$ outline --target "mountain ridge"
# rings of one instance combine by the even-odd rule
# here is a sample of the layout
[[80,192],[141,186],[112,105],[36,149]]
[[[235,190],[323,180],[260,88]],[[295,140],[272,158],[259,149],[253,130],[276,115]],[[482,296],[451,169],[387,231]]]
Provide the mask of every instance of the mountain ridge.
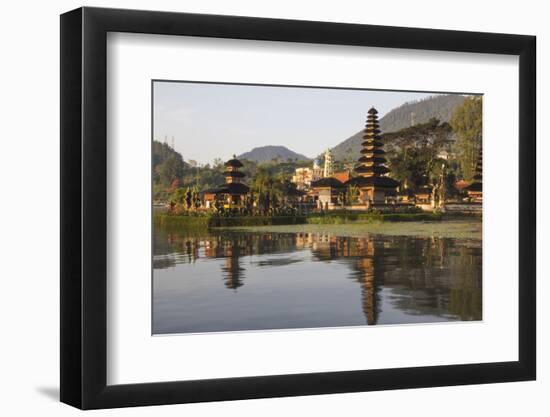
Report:
[[239,159],[244,159],[260,163],[269,162],[274,160],[283,161],[293,160],[296,161],[311,160],[311,158],[293,151],[284,146],[268,145],[264,146],[256,147],[247,152],[241,154],[236,157]]
[[[428,122],[431,118],[435,118],[442,122],[448,122],[456,108],[464,102],[466,96],[454,94],[431,96],[417,101],[407,102],[393,109],[380,118],[380,128],[383,134],[395,132],[415,124],[420,124]],[[362,128],[358,132],[343,140],[331,149],[332,154],[335,160],[348,161],[354,161],[359,153],[364,129]]]

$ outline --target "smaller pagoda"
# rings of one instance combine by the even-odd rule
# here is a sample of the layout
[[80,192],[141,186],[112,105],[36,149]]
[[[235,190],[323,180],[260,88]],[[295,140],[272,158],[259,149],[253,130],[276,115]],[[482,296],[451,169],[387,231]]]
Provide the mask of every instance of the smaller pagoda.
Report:
[[242,183],[242,180],[246,175],[239,170],[244,166],[234,155],[232,159],[228,160],[224,165],[225,167],[223,174],[225,178],[225,183],[216,188],[205,190],[203,193],[207,207],[210,207],[213,200],[221,200],[230,205],[243,205],[246,195],[249,193],[250,189],[246,184]]
[[482,179],[482,150],[480,149],[478,158],[475,170],[475,174],[473,177],[473,182],[468,186],[466,188],[468,195],[471,199],[478,202],[482,201],[483,194]]
[[378,120],[377,111],[373,106],[368,112],[366,124],[364,132],[361,152],[362,156],[358,160],[358,164],[355,168],[355,172],[359,175],[347,181],[346,185],[356,186],[360,192],[360,200],[366,203],[369,202],[380,204],[386,202],[386,196],[395,196],[399,182],[387,176],[390,170],[385,165],[386,162],[381,133]]

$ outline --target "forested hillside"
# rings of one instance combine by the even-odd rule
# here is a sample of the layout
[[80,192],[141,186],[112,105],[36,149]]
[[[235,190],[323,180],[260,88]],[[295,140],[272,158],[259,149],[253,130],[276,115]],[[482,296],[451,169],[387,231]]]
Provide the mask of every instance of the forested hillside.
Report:
[[[436,119],[442,122],[449,122],[454,111],[465,101],[465,96],[457,95],[444,95],[442,96],[434,96],[418,101],[406,103],[392,110],[380,119],[380,125],[383,133],[388,133],[395,132],[415,124],[421,124],[426,123],[431,119]],[[357,133],[346,139],[332,149],[333,156],[337,160],[344,161],[352,161],[356,159],[359,152],[363,134],[363,129],[359,129]]]
[[[179,198],[188,188],[197,192],[217,187],[225,183],[225,177],[222,173],[226,170],[223,159],[216,158],[212,164],[206,164],[198,166],[192,166],[183,161],[182,155],[165,143],[153,141],[153,194],[155,202],[164,202]],[[269,147],[264,148],[282,148],[291,153],[270,154],[271,157],[262,162],[258,162],[242,157],[243,166],[241,170],[245,175],[243,182],[252,186],[259,186],[258,181],[270,181],[279,180],[286,188],[289,179],[297,167],[309,166],[311,163],[305,156],[297,154],[284,147]],[[251,157],[258,157],[262,155],[257,153]]]
[[183,170],[189,165],[183,161],[182,155],[167,144],[154,140],[152,149],[153,181],[156,183],[161,183],[165,185],[170,185],[175,179],[179,179],[183,173]]

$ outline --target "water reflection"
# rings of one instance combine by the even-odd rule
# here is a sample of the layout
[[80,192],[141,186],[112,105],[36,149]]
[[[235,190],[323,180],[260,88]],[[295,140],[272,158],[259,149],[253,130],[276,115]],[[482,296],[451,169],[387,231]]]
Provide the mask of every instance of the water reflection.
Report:
[[153,325],[155,333],[191,332],[341,326],[367,324],[388,324],[481,319],[481,240],[370,235],[360,238],[310,233],[211,233],[207,235],[191,235],[157,229],[155,235]]

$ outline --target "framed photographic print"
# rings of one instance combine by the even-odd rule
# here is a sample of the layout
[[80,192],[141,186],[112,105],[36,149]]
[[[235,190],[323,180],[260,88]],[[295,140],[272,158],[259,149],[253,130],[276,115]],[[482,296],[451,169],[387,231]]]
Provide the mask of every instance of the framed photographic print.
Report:
[[535,259],[535,37],[528,36],[227,16],[90,8],[82,8],[61,15],[61,401],[85,409],[533,380],[536,374]]

